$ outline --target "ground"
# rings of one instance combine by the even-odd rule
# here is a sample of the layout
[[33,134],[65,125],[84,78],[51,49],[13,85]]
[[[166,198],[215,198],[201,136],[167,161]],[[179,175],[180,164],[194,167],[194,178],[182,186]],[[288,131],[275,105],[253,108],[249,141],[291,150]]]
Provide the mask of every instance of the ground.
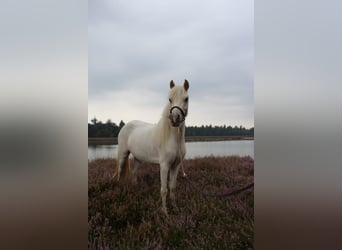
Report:
[[[88,215],[88,243],[89,249],[132,249],[196,249],[200,248],[211,249],[253,249],[254,229],[254,188],[250,189],[232,197],[206,197],[202,195],[182,178],[180,170],[177,183],[176,199],[178,207],[177,212],[169,206],[170,217],[166,217],[161,211],[159,166],[150,164],[143,165],[138,171],[138,184],[114,182],[112,178],[116,163],[115,159],[101,159],[89,162]],[[228,192],[244,186],[254,181],[254,160],[249,157],[206,157],[184,161],[185,170],[190,180],[205,192],[220,193]]]

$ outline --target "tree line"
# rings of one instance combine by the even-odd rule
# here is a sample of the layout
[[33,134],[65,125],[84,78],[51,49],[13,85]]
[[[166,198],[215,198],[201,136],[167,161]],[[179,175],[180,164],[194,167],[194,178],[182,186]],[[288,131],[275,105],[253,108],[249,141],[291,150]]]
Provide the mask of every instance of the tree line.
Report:
[[[185,132],[185,136],[239,136],[254,137],[254,127],[248,129],[244,127],[240,126],[233,126],[235,127],[225,125],[221,126],[203,125],[201,126],[187,126]],[[100,121],[95,118],[93,118],[89,124],[88,122],[88,137],[117,137],[120,130],[125,124],[122,119],[118,125],[109,119],[104,123]]]

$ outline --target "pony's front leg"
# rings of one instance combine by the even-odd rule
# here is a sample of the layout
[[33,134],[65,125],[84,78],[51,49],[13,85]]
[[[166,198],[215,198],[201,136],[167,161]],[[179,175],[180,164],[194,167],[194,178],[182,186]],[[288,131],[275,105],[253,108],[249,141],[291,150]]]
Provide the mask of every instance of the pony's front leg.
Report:
[[160,173],[161,185],[161,189],[162,207],[162,211],[167,215],[168,215],[166,203],[167,193],[167,179],[169,167],[167,164],[163,163],[161,163],[160,166]]
[[170,168],[170,176],[169,181],[170,197],[172,206],[177,210],[178,210],[175,199],[175,192],[177,180],[178,172],[179,172],[180,164],[177,165]]

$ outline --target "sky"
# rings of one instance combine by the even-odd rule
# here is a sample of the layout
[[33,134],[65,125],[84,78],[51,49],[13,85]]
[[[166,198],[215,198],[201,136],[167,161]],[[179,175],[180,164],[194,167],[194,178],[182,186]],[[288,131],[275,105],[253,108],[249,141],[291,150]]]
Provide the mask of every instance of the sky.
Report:
[[131,120],[141,120],[152,123],[157,123],[164,107],[168,102],[168,95],[171,79],[177,84],[183,84],[186,78],[189,82],[189,112],[186,121],[187,126],[216,125],[254,127],[254,74],[254,4],[252,0],[235,1],[219,0],[206,1],[190,0],[185,1],[175,0],[156,1],[148,0],[90,0],[88,9],[88,122],[95,117],[105,123],[108,119],[118,124],[122,119],[125,123]]

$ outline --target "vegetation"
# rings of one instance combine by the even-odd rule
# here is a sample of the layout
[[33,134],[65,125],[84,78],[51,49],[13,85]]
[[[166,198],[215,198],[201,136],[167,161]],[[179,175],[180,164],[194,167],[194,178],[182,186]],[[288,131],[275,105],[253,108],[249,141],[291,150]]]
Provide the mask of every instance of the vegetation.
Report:
[[[178,206],[177,212],[169,207],[170,216],[167,218],[160,210],[161,205],[159,169],[158,165],[146,164],[140,168],[138,174],[138,185],[114,182],[112,178],[116,163],[115,159],[99,159],[88,163],[89,175],[88,202],[88,249],[253,249],[254,205],[253,188],[235,196],[219,198],[203,196],[194,189],[180,176],[178,177],[176,199]],[[249,157],[206,157],[184,161],[185,169],[190,179],[206,192],[220,193],[239,188],[253,181],[254,169],[254,160]]]
[[91,120],[92,124],[89,124],[88,122],[88,137],[117,137],[120,130],[125,124],[121,119],[121,121],[119,125],[116,124],[109,120],[105,123],[103,123],[95,118],[94,118]]
[[254,128],[247,129],[241,126],[239,127],[236,126],[234,127],[223,125],[225,126],[211,126],[213,125],[206,126],[202,125],[201,127],[193,126],[187,126],[185,136],[243,136],[254,137]]
[[[217,126],[207,125],[205,126],[203,125],[199,127],[195,126],[186,126],[186,136],[241,136],[254,137],[254,128],[247,129],[241,126],[240,127],[236,126],[232,127],[233,126]],[[105,124],[95,118],[90,121],[93,123],[88,123],[88,137],[117,137],[118,133],[125,123],[121,120],[120,124],[118,125],[109,120]]]

